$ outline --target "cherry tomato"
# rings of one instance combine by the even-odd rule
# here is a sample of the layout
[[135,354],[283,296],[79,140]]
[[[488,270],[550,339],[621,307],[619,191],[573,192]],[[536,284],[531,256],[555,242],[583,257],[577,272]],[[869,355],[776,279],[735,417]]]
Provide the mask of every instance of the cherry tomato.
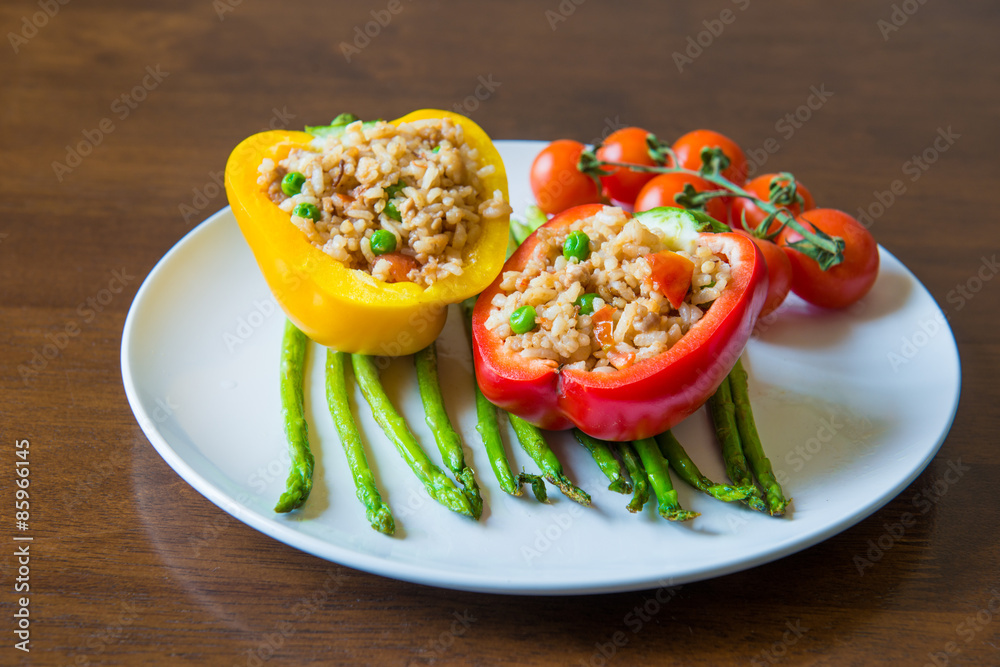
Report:
[[[732,199],[730,226],[735,229],[742,229],[742,217],[745,213],[747,225],[753,230],[767,217],[767,213],[751,200],[741,197],[736,197]],[[759,176],[748,182],[743,188],[765,201],[769,201],[771,181],[780,175],[771,173]],[[801,212],[815,209],[815,201],[808,189],[796,179],[796,189],[798,194],[803,200],[803,204],[794,203],[786,207],[792,214],[798,216]],[[774,222],[769,228],[768,233],[774,232],[780,223]]]
[[832,209],[813,209],[798,216],[796,220],[809,229],[819,229],[831,236],[841,237],[845,241],[844,260],[825,271],[821,269],[815,260],[787,245],[802,238],[800,234],[787,226],[778,239],[792,265],[792,291],[809,303],[826,308],[844,308],[858,301],[867,294],[877,278],[879,267],[878,247],[873,237],[861,223],[846,213]]
[[777,309],[785,300],[790,290],[793,276],[791,262],[784,249],[772,242],[762,238],[758,238],[740,229],[735,229],[736,232],[750,237],[763,254],[767,266],[768,276],[768,289],[765,301],[759,317],[764,317]]
[[[597,157],[601,160],[655,166],[655,161],[649,156],[646,141],[647,131],[637,127],[628,127],[614,132],[609,135],[597,152]],[[654,173],[634,171],[621,167],[604,167],[612,171],[609,175],[600,177],[602,184],[609,197],[631,205],[645,184],[654,177]]]
[[745,184],[748,167],[746,157],[738,145],[726,136],[710,130],[695,130],[680,137],[672,146],[681,167],[699,172],[702,166],[701,152],[703,148],[719,147],[730,160],[730,166],[721,172],[724,177],[737,185]]
[[[699,177],[683,173],[658,174],[644,186],[635,200],[634,211],[639,212],[662,206],[680,206],[673,197],[683,191],[685,184],[690,184],[699,192],[712,191],[720,188]],[[712,217],[722,222],[728,221],[728,211],[724,200],[729,198],[712,198],[706,203],[705,212]]]
[[591,203],[601,202],[601,193],[595,180],[577,169],[577,163],[581,154],[585,147],[582,143],[570,140],[557,140],[545,147],[534,160],[530,172],[530,184],[538,206],[547,214],[555,214],[574,206]]

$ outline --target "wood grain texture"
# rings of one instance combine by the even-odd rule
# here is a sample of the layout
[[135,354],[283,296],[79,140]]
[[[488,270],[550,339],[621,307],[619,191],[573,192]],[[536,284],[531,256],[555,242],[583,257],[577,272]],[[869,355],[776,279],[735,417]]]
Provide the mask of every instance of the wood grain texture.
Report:
[[[3,664],[322,664],[847,665],[1000,664],[1000,611],[969,625],[1000,587],[1000,450],[998,280],[970,281],[999,249],[995,208],[1000,101],[1000,12],[993,1],[899,3],[917,11],[884,37],[878,21],[892,21],[893,3],[718,0],[696,3],[626,2],[402,2],[400,12],[348,62],[340,48],[390,3],[218,1],[70,2],[32,32],[40,4],[19,0],[0,4],[0,26],[8,38],[0,50],[0,314],[2,533],[10,545],[14,440],[30,438],[32,462],[32,653],[12,648],[15,557],[3,547]],[[396,582],[329,563],[282,545],[229,517],[184,483],[153,450],[131,415],[120,380],[119,349],[125,313],[144,276],[176,241],[226,201],[216,183],[229,151],[243,137],[268,126],[300,127],[348,109],[364,117],[395,118],[414,108],[459,106],[496,138],[592,140],[616,125],[640,125],[668,138],[701,126],[722,130],[752,151],[774,138],[780,148],[764,165],[796,172],[821,203],[857,213],[900,178],[906,191],[874,219],[873,234],[917,275],[948,315],[963,359],[963,393],[955,424],[939,455],[911,487],[868,520],[802,553],[741,573],[684,586],[663,604],[649,592],[566,598],[517,598],[455,592]],[[862,577],[852,562],[957,461],[970,468]],[[726,9],[734,18],[681,73],[672,58]],[[903,169],[948,127],[959,136],[915,181]],[[798,128],[781,121],[807,102],[813,87],[833,93]],[[54,339],[62,348],[26,379],[18,370]],[[70,146],[96,143],[71,171],[58,173]],[[637,633],[625,618],[643,604],[652,612]],[[474,99],[481,77],[495,83],[485,100]],[[104,298],[117,270],[125,289]],[[456,616],[465,616],[469,628],[454,636]],[[120,96],[144,97],[131,108]],[[60,338],[72,320],[79,332]],[[954,290],[979,287],[968,299]]]

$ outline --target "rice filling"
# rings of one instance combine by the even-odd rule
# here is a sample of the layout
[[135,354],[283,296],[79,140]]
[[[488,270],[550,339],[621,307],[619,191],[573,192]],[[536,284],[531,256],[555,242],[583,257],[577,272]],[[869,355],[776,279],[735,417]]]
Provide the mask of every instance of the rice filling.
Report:
[[[484,165],[477,150],[465,144],[462,127],[446,118],[394,125],[381,121],[366,127],[359,121],[348,125],[342,134],[315,140],[310,148],[293,148],[284,160],[265,159],[259,167],[258,183],[311,243],[347,268],[364,271],[385,282],[408,280],[425,288],[446,277],[462,275],[466,262],[465,249],[477,240],[485,223],[509,216],[511,209],[500,190],[486,192],[481,180],[494,172],[493,165]],[[283,179],[290,174],[299,174],[300,189],[292,195],[283,190]]]
[[[543,360],[551,366],[610,373],[664,352],[688,332],[732,280],[728,261],[701,244],[692,252],[670,248],[663,239],[618,208],[604,207],[596,215],[557,229],[545,227],[538,232],[538,242],[531,257],[522,270],[503,273],[500,292],[495,297],[485,326],[503,341],[504,350],[532,359]],[[654,288],[648,256],[667,250],[675,252],[693,263],[690,288],[676,309],[662,292]],[[567,259],[562,250],[569,234],[582,230],[589,238],[589,254],[583,260]],[[524,306],[532,306],[536,315],[535,324],[530,330],[519,334],[511,328],[511,315]],[[582,308],[580,298],[587,294],[593,295],[590,308]]]

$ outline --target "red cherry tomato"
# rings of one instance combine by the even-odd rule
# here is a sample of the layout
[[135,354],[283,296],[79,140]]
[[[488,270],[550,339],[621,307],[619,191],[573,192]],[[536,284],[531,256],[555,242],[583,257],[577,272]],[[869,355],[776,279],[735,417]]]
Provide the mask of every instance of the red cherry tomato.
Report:
[[595,180],[577,169],[579,158],[585,147],[582,143],[570,140],[557,140],[545,147],[534,160],[530,172],[530,184],[538,206],[547,214],[556,214],[566,209],[583,204],[601,202],[601,193]]
[[[634,210],[639,212],[662,206],[678,206],[674,198],[676,194],[683,192],[685,184],[690,184],[699,192],[718,190],[718,187],[699,177],[683,173],[670,173],[658,175],[647,183],[640,192],[635,201]],[[712,217],[722,222],[728,221],[728,215],[725,198],[712,198],[706,203],[705,212]]]
[[[747,225],[753,230],[767,217],[767,213],[751,200],[741,197],[736,197],[732,199],[730,226],[734,229],[742,229],[742,216],[745,215]],[[771,181],[779,177],[778,173],[760,175],[748,182],[743,188],[764,201],[769,201]],[[808,189],[796,179],[796,187],[797,193],[803,200],[802,204],[795,203],[785,207],[795,216],[805,211],[815,209],[815,201]],[[769,227],[768,234],[777,229],[779,223],[775,222]]]
[[772,242],[765,239],[755,237],[744,231],[737,228],[736,232],[750,237],[763,254],[767,266],[768,276],[768,289],[765,301],[759,317],[764,317],[777,309],[785,300],[790,290],[793,276],[791,263],[784,249]]
[[879,267],[878,247],[873,237],[861,223],[846,213],[832,209],[814,209],[798,216],[796,220],[809,229],[819,229],[831,236],[841,237],[845,241],[844,260],[824,272],[815,260],[787,245],[802,238],[800,234],[787,226],[778,239],[792,265],[792,291],[809,303],[826,308],[844,308],[858,301],[868,293],[877,278]]
[[746,157],[738,145],[726,136],[710,130],[695,130],[680,137],[672,146],[681,167],[695,171],[699,171],[702,166],[701,152],[703,148],[719,147],[730,160],[730,166],[721,172],[724,177],[737,185],[745,184],[748,167]]
[[[623,162],[648,166],[656,166],[655,161],[649,156],[646,141],[647,131],[637,127],[628,127],[614,132],[608,136],[596,153],[600,160],[616,162]],[[634,171],[621,167],[604,167],[612,172],[600,178],[602,184],[609,197],[631,205],[645,184],[654,177],[654,173]]]

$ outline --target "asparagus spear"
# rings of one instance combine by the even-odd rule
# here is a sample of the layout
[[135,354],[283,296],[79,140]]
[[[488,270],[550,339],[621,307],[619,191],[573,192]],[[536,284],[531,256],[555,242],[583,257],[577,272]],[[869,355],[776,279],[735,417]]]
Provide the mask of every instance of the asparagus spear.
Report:
[[756,427],[749,400],[748,385],[748,377],[739,358],[730,373],[728,379],[735,408],[735,418],[743,450],[757,479],[765,491],[769,514],[773,516],[782,516],[791,500],[784,497],[782,490],[774,475],[770,461],[764,453]]
[[[477,424],[476,428],[482,439],[492,468],[502,489],[509,494],[517,496],[521,495],[521,485],[525,480],[520,476],[515,479],[508,462],[500,431],[497,409],[483,394],[474,378],[474,386],[477,414]],[[471,346],[471,321],[472,309],[475,299],[471,298],[465,300],[461,305],[467,337]],[[537,487],[533,484],[536,497],[538,496]],[[544,485],[542,485],[542,493],[544,501]]]
[[538,502],[547,502],[547,494],[545,486],[545,480],[543,476],[522,472],[517,475],[517,481],[518,487],[525,483],[529,484],[533,494]]
[[378,371],[372,358],[362,354],[351,354],[356,379],[369,405],[376,420],[396,447],[400,454],[423,484],[430,496],[453,511],[469,516],[473,516],[473,511],[466,497],[443,472],[428,457],[407,427],[405,421],[392,404],[380,383]]
[[432,432],[445,464],[452,472],[457,480],[462,484],[463,492],[468,500],[474,517],[478,519],[482,515],[483,503],[473,469],[466,465],[461,437],[453,428],[446,411],[438,374],[436,343],[433,342],[414,356],[419,390],[425,413],[425,421]]
[[627,480],[625,471],[611,449],[607,442],[592,437],[578,429],[573,429],[574,438],[590,452],[595,462],[610,481],[609,490],[624,494],[631,493],[632,487]]
[[522,447],[537,464],[546,480],[555,485],[569,498],[583,505],[589,506],[591,502],[590,496],[585,492],[577,487],[564,475],[562,465],[554,453],[547,444],[539,429],[514,414],[508,414],[509,420]]
[[698,517],[699,513],[681,509],[676,490],[673,488],[666,460],[661,453],[654,438],[645,438],[640,440],[634,441],[633,445],[641,460],[657,497],[659,515],[671,521],[685,521]]
[[752,492],[744,498],[743,502],[756,511],[767,511],[759,489],[757,489],[745,458],[735,421],[735,407],[733,403],[729,377],[727,376],[708,402],[710,414],[721,446],[728,476],[737,487],[753,488]]
[[753,492],[754,487],[743,487],[726,484],[716,484],[702,474],[670,430],[655,436],[661,452],[675,472],[687,483],[713,497],[726,502],[741,500]]
[[286,320],[282,343],[280,381],[281,408],[285,433],[292,464],[286,483],[286,490],[279,498],[273,511],[283,513],[299,508],[307,499],[311,491],[314,460],[308,441],[308,428],[304,413],[304,366],[309,339],[290,321]]
[[633,486],[633,498],[627,506],[628,510],[633,513],[641,511],[649,496],[649,481],[640,459],[630,442],[622,442],[618,444],[618,449],[625,467],[631,477]]
[[394,522],[390,509],[382,500],[366,457],[363,444],[348,401],[346,378],[345,354],[328,348],[326,364],[326,393],[329,411],[337,429],[355,483],[357,496],[366,509],[366,515],[372,527],[380,532],[390,535],[394,534]]

